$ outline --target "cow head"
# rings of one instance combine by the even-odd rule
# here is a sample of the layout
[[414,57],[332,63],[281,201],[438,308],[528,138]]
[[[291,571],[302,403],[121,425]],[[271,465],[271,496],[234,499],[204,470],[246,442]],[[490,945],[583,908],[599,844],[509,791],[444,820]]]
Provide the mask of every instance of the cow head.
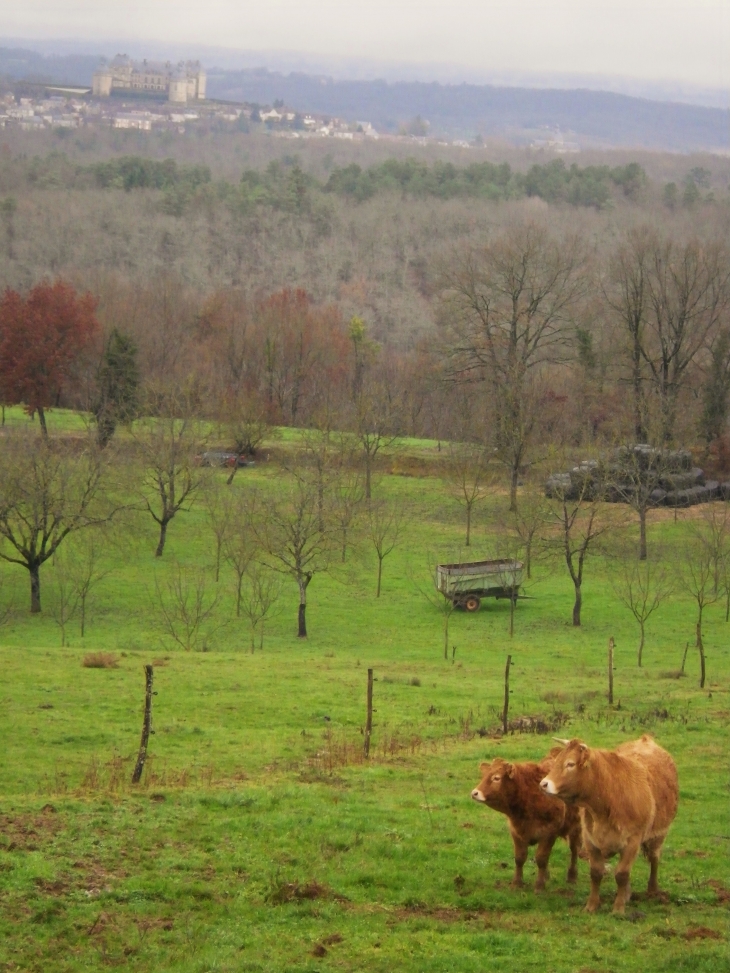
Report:
[[507,808],[507,795],[511,787],[515,771],[514,765],[496,757],[491,763],[481,763],[480,768],[482,775],[482,781],[471,793],[471,798],[494,809],[505,812]]
[[590,764],[590,750],[586,744],[576,738],[566,742],[565,748],[558,752],[554,759],[553,765],[545,777],[541,780],[540,785],[545,793],[556,796],[568,803],[578,798],[581,788],[581,781],[585,771]]

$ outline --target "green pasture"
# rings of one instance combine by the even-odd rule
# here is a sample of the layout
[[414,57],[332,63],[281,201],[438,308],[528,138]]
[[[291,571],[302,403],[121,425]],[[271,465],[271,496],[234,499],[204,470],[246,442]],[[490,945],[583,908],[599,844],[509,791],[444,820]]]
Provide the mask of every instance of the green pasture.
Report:
[[[3,564],[1,601],[13,608],[0,633],[0,970],[268,971],[627,971],[717,971],[729,968],[730,804],[728,765],[730,713],[730,628],[719,603],[708,608],[704,622],[709,684],[701,692],[694,640],[695,608],[680,591],[648,623],[644,669],[636,668],[637,625],[609,586],[610,562],[600,555],[587,562],[582,629],[571,627],[572,585],[561,562],[539,563],[509,638],[509,604],[486,601],[478,613],[451,615],[448,662],[443,658],[443,617],[420,590],[435,559],[492,557],[500,544],[488,526],[505,497],[497,494],[476,516],[473,547],[462,550],[463,513],[438,479],[386,476],[376,485],[380,494],[399,498],[408,509],[408,531],[385,565],[382,598],[375,600],[376,558],[361,537],[355,551],[309,585],[308,640],[296,640],[297,586],[288,581],[261,650],[251,654],[246,623],[235,618],[232,573],[224,565],[218,587],[222,596],[203,651],[186,653],[165,639],[155,594],[177,564],[208,568],[212,593],[214,543],[202,505],[173,519],[163,560],[155,561],[156,525],[141,513],[130,519],[106,556],[110,572],[91,595],[85,639],[72,619],[66,647],[52,615],[59,566],[42,568],[43,616],[27,615],[28,579],[22,568]],[[583,861],[576,890],[566,886],[567,850],[555,848],[547,892],[511,891],[512,848],[504,818],[470,801],[481,760],[496,755],[517,759],[539,758],[551,745],[550,734],[498,733],[506,655],[512,654],[510,717],[539,717],[558,734],[609,747],[648,731],[676,757],[681,785],[680,811],[667,841],[659,880],[666,895],[659,901],[633,900],[623,921],[609,914],[614,888],[609,874],[599,915],[582,913],[589,880]],[[140,787],[129,784],[140,736],[145,663],[156,663],[150,758]],[[691,511],[652,522],[649,536],[672,559],[681,559]],[[375,669],[372,759],[362,759],[367,667]],[[264,464],[238,474],[231,489],[272,488],[276,471]],[[615,637],[615,705],[607,706],[607,641]],[[86,669],[81,662],[89,652],[112,652],[118,668]],[[641,894],[649,869],[639,860],[631,884]],[[675,679],[688,640],[686,676]]]

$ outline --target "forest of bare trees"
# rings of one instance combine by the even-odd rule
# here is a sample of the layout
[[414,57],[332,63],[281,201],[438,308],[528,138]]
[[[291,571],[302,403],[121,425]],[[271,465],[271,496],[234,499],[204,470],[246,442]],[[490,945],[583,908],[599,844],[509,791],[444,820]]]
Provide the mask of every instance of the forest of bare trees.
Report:
[[[716,159],[716,170],[662,157],[595,156],[571,167],[549,158],[480,162],[431,154],[419,162],[370,154],[358,145],[326,157],[321,148],[268,160],[274,140],[227,141],[210,134],[206,149],[179,141],[177,162],[159,162],[163,146],[150,142],[150,156],[123,154],[140,145],[138,136],[37,142],[38,154],[29,156],[27,135],[3,136],[0,169],[3,233],[0,267],[7,331],[12,302],[23,301],[37,282],[62,283],[94,305],[100,328],[48,404],[78,407],[96,414],[103,443],[142,406],[148,414],[163,414],[172,388],[192,417],[216,422],[220,444],[253,454],[268,427],[289,425],[351,432],[363,456],[366,496],[380,450],[403,435],[469,443],[503,471],[513,509],[522,472],[545,457],[547,445],[576,447],[638,441],[712,447],[725,433],[730,383],[730,257],[728,246],[727,166]],[[139,390],[113,415],[105,404],[117,380],[108,365],[125,357]],[[2,388],[4,403],[26,400],[6,368]],[[667,178],[687,191],[667,194]]]

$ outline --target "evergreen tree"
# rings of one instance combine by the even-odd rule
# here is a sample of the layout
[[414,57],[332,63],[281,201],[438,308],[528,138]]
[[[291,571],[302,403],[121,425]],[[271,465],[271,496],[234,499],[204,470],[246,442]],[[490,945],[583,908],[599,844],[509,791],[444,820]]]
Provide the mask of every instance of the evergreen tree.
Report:
[[723,434],[726,426],[728,407],[728,395],[730,391],[730,329],[725,328],[720,333],[712,349],[710,369],[708,380],[703,390],[703,409],[701,419],[701,432],[708,444]]
[[115,329],[110,334],[98,374],[98,398],[93,411],[97,421],[99,446],[103,448],[108,444],[114,434],[117,424],[130,422],[136,415],[138,399],[139,374],[136,361],[137,349],[132,339]]

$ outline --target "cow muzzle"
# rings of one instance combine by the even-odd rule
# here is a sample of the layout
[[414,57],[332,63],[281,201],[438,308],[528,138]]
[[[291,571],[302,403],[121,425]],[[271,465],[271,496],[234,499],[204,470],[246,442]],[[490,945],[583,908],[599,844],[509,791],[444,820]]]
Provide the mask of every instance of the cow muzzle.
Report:
[[485,798],[481,791],[477,787],[471,792],[471,796],[475,801],[485,803]]
[[540,786],[547,794],[555,796],[557,795],[557,790],[554,784],[549,777],[545,777],[540,781]]

